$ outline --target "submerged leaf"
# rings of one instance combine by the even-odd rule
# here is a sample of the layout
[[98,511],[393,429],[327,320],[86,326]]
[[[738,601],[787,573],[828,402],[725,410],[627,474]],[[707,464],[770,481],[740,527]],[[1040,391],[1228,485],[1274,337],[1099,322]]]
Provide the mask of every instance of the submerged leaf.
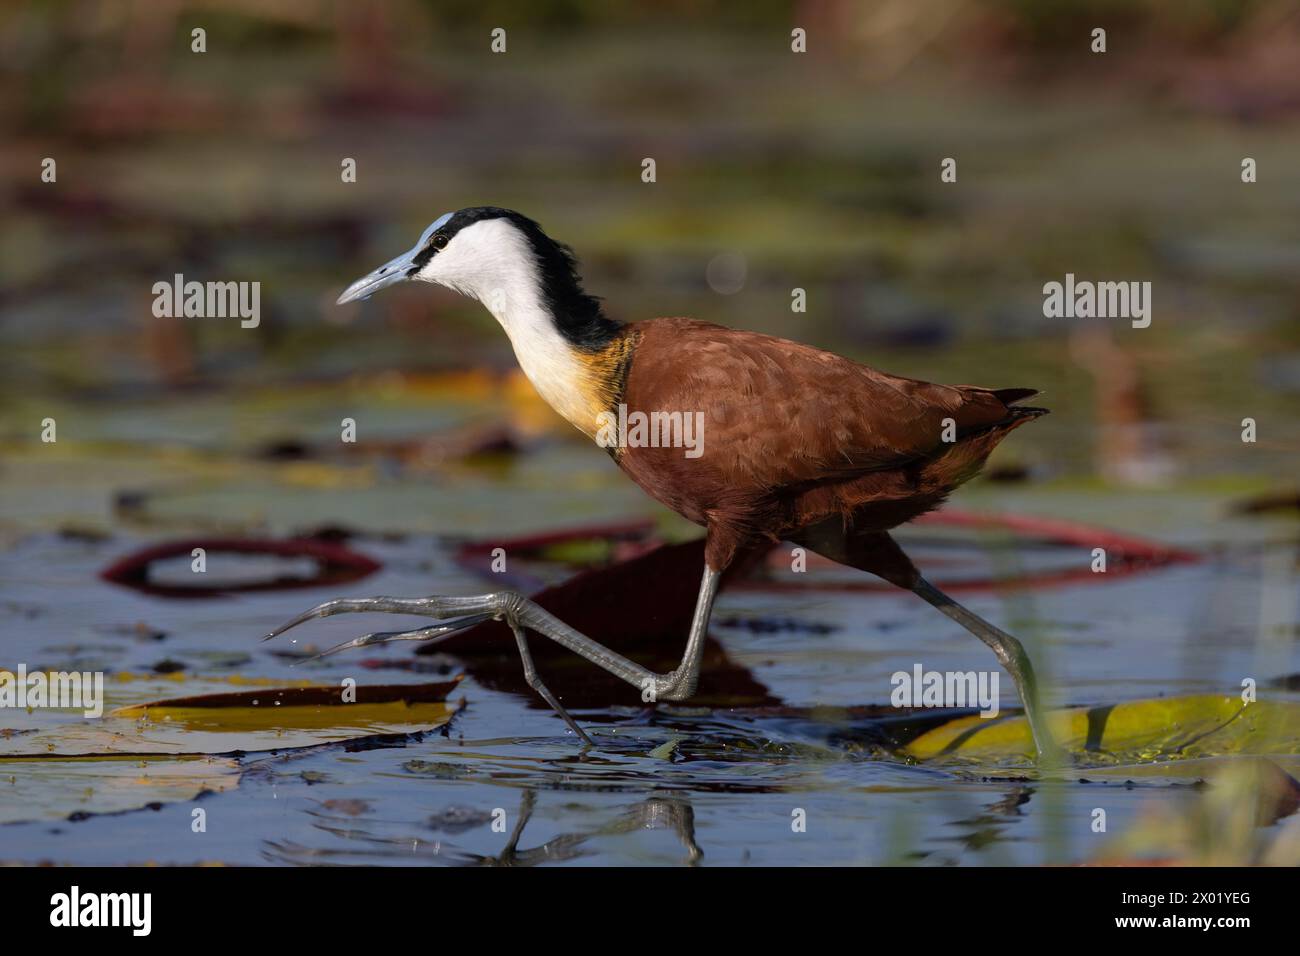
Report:
[[[1125,865],[1152,860],[1186,866],[1300,865],[1300,841],[1295,840],[1296,810],[1300,808],[1300,784],[1278,763],[1292,758],[1273,760],[1256,757],[1223,757],[1210,760],[1205,786],[1199,789],[1195,797],[1177,807],[1151,803],[1132,825],[1103,847],[1095,862],[1105,865]],[[1283,820],[1282,828],[1273,826]]]
[[92,756],[31,755],[0,758],[0,824],[37,819],[64,819],[77,814],[122,812],[160,803],[191,800],[204,792],[220,792],[234,788],[240,780],[239,762],[231,757],[118,755]]

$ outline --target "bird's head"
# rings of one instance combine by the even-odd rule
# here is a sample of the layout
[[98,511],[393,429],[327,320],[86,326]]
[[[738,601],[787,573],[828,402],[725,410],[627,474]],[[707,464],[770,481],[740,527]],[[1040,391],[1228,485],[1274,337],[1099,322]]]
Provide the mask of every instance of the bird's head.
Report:
[[502,257],[522,259],[519,233],[505,216],[506,210],[492,210],[502,215],[487,215],[487,210],[471,209],[442,215],[427,227],[413,247],[349,286],[336,301],[340,304],[368,298],[376,292],[402,281],[414,280],[436,283],[477,298],[483,282],[493,280],[492,271],[500,268]]
[[548,403],[588,435],[595,434],[599,413],[609,408],[626,367],[622,326],[604,315],[597,299],[583,292],[570,249],[546,236],[536,222],[518,213],[497,207],[472,207],[441,216],[426,229],[414,247],[348,287],[338,299],[340,304],[362,299],[398,282],[414,280],[440,284],[483,303],[506,331],[522,369]]
[[396,283],[412,280],[439,284],[483,303],[513,337],[520,323],[538,321],[538,314],[544,314],[573,346],[600,346],[618,326],[603,315],[598,300],[582,291],[573,256],[569,248],[549,238],[536,222],[514,211],[498,207],[473,207],[442,215],[425,229],[416,245],[348,287],[337,300],[340,305],[365,298]]

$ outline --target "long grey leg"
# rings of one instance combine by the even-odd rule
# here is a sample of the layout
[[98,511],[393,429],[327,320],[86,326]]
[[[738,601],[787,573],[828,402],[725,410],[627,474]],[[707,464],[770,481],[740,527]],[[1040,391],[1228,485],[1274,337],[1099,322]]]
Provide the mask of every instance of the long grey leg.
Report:
[[572,718],[558,700],[539,678],[529,650],[523,630],[511,622],[511,629],[515,637],[524,668],[526,683],[546,701],[584,743],[590,746],[594,745],[589,737]]
[[[573,629],[529,599],[517,593],[506,591],[467,597],[385,598],[333,599],[307,611],[266,635],[265,641],[307,621],[343,613],[378,612],[420,615],[442,620],[456,618],[447,625],[420,631],[391,632],[365,636],[330,649],[326,653],[388,640],[422,640],[424,631],[433,631],[429,639],[441,637],[487,619],[504,619],[514,628],[528,628],[551,639],[634,686],[642,689],[650,700],[683,700],[693,694],[697,685],[707,627],[720,575],[706,565],[684,655],[678,668],[666,674],[656,674]],[[576,730],[576,725],[548,694],[530,683]],[[527,677],[531,658],[524,643],[520,644]]]
[[1030,660],[1022,645],[1016,638],[988,622],[959,604],[922,577],[912,589],[915,593],[976,636],[992,649],[998,660],[1011,676],[1016,685],[1026,713],[1040,761],[1046,759],[1059,760],[1063,755],[1048,730],[1039,695],[1036,677]]
[[667,688],[656,686],[656,699],[685,700],[693,695],[697,687],[704,646],[713,603],[717,592],[720,575],[706,564],[683,658],[677,669],[666,675],[669,679]]

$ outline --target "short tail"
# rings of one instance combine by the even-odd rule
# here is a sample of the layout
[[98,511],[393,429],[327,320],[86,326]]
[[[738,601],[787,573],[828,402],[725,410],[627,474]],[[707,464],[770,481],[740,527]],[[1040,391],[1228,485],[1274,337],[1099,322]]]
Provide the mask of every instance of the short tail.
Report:
[[1014,403],[1038,394],[1039,390],[1031,388],[1008,388],[994,389],[972,386],[956,386],[964,391],[971,403],[979,412],[978,424],[958,429],[958,437],[963,439],[993,433],[1004,435],[1011,430],[1027,422],[1049,413],[1048,409],[1040,407],[1021,406]]
[[1005,404],[1009,406],[1017,402],[1038,394],[1040,390],[1029,388],[1004,388],[1002,389],[991,389],[990,392]]
[[1027,406],[1014,406],[1009,409],[1011,421],[1025,421],[1037,418],[1050,413],[1049,409],[1043,407]]
[[1008,408],[1009,415],[1000,426],[1008,431],[1024,423],[1049,413],[1049,409],[1040,407],[1015,405],[1014,403],[1038,394],[1039,390],[1030,388],[1007,388],[990,390],[992,394],[1004,403]]
[[991,396],[999,400],[1005,408],[1005,418],[958,433],[959,440],[931,463],[927,476],[931,480],[948,491],[967,481],[980,471],[992,450],[1014,429],[1049,412],[1047,408],[1013,405],[1012,403],[1037,394],[1038,390],[1026,388],[978,389],[986,396]]

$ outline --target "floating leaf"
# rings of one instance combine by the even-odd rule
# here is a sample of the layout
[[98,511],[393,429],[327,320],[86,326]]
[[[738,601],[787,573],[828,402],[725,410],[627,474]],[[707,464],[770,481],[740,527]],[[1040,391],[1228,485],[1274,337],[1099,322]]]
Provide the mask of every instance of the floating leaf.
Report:
[[240,780],[239,762],[234,758],[201,756],[91,755],[70,757],[61,755],[0,757],[0,824],[36,819],[64,819],[75,814],[123,812],[159,803],[192,800],[204,792],[219,792],[234,788]]
[[1206,786],[1200,789],[1194,799],[1175,808],[1167,804],[1150,804],[1132,825],[1102,848],[1095,862],[1107,865],[1131,865],[1141,861],[1190,866],[1300,865],[1300,840],[1296,840],[1298,818],[1293,816],[1300,807],[1300,784],[1280,766],[1281,760],[1239,756],[1212,758]]
[[[239,782],[239,756],[246,752],[299,748],[375,735],[402,734],[433,729],[447,722],[459,707],[445,701],[460,679],[430,684],[357,686],[354,703],[343,703],[343,688],[329,685],[267,686],[231,692],[227,687],[270,684],[260,679],[119,675],[106,684],[105,697],[120,706],[98,719],[87,719],[75,712],[45,709],[14,715],[18,720],[37,723],[0,734],[0,824],[21,820],[63,818],[77,812],[115,812],[167,801],[192,799],[201,792],[227,790]],[[161,691],[181,682],[205,693],[158,700]]]
[[[1048,713],[1048,724],[1057,742],[1084,764],[1108,765],[1236,754],[1280,755],[1300,753],[1300,703],[1285,701],[1259,701],[1248,705],[1232,695],[1204,695],[1134,701],[1098,707],[1059,710]],[[991,765],[1009,761],[1023,764],[1034,752],[1026,718],[1019,715],[992,720],[973,715],[952,720],[911,740],[902,750],[916,759],[930,761],[947,759]]]
[[673,738],[656,747],[648,753],[648,756],[655,759],[670,760],[680,741],[680,738]]
[[[153,737],[157,728],[181,735],[189,750],[193,750],[194,736],[215,737],[211,745],[226,750],[278,749],[348,739],[361,735],[401,733],[440,726],[455,712],[446,702],[446,696],[459,682],[459,678],[443,683],[356,686],[354,702],[344,702],[342,686],[287,687],[176,698],[120,707],[107,717],[142,721],[142,733]],[[240,737],[241,745],[231,749],[230,734]]]
[[[102,571],[101,578],[152,595],[171,597],[208,597],[238,592],[266,591],[342,584],[362,579],[380,569],[379,563],[336,542],[310,538],[276,539],[248,538],[197,538],[166,542],[135,552],[116,561]],[[305,574],[272,573],[259,579],[220,581],[216,575],[186,575],[183,583],[156,580],[153,575],[155,567],[165,561],[178,559],[188,562],[196,549],[202,549],[212,563],[221,560],[234,567],[251,558],[305,559],[315,569]]]

